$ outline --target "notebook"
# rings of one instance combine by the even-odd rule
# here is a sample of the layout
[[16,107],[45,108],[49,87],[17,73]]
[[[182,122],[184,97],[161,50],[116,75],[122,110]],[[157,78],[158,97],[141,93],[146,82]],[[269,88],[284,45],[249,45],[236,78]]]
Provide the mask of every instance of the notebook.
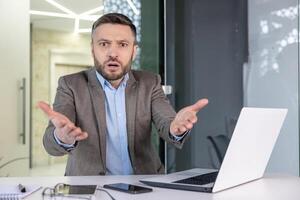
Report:
[[0,188],[0,199],[2,200],[9,199],[7,200],[16,199],[22,199],[37,191],[42,188],[41,186],[33,185],[24,185],[27,191],[22,193],[19,189],[18,185],[17,184],[15,185],[1,185]]
[[196,168],[171,174],[158,176],[141,180],[139,181],[150,186],[187,190],[212,193],[210,192],[216,192],[236,186],[261,178],[263,175],[274,146],[280,132],[283,123],[287,113],[287,109],[267,108],[254,108],[244,107],[241,112],[231,139],[224,158],[220,169],[218,170]]

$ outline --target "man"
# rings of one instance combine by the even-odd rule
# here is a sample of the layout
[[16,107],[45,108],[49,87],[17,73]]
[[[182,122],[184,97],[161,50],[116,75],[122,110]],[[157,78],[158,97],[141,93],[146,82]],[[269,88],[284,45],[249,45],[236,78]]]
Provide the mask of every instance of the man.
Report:
[[39,102],[38,106],[44,111],[50,120],[43,139],[44,147],[49,154],[56,156],[68,155],[68,160],[66,168],[66,175],[94,175],[117,174],[146,174],[163,173],[164,167],[151,143],[151,124],[154,123],[160,136],[166,141],[180,148],[183,144],[187,134],[197,120],[196,113],[208,103],[207,99],[200,100],[195,104],[182,109],[177,114],[170,105],[162,90],[160,76],[147,72],[131,70],[131,65],[136,55],[137,50],[136,33],[136,28],[126,16],[116,13],[111,13],[102,16],[93,24],[91,38],[91,48],[95,67],[89,70],[66,76],[60,78],[53,110],[45,102]]

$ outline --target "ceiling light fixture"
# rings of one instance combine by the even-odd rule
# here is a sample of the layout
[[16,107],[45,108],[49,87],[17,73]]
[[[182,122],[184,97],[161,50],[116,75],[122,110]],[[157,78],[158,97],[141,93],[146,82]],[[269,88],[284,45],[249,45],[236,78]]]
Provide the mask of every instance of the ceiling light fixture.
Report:
[[34,10],[30,10],[29,12],[31,15],[35,15],[48,16],[54,17],[69,18],[74,18],[74,17],[68,14],[58,13],[52,12],[38,11]]
[[93,14],[97,12],[102,11],[104,8],[104,6],[100,6],[100,7],[95,8],[87,11],[80,14],[79,15],[81,16]]
[[80,16],[82,15],[75,16],[67,14],[53,12],[39,11],[34,10],[30,10],[29,12],[32,16],[33,15],[48,16],[53,17],[68,18],[75,19],[77,18],[81,20],[89,21],[93,21],[97,20],[100,16],[101,15],[90,15]]
[[58,3],[53,0],[45,0],[45,1],[59,9],[66,13],[70,15],[76,16],[76,14],[72,11]]

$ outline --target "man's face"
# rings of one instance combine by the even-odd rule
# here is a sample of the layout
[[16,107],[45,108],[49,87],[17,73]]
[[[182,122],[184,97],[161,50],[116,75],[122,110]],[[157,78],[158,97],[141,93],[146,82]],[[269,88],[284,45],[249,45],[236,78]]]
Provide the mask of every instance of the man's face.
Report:
[[136,55],[137,47],[135,44],[135,40],[134,35],[132,31],[129,26],[116,24],[102,24],[96,28],[92,36],[92,52],[95,66],[97,70],[106,80],[111,81],[121,81],[124,75],[130,70],[132,62]]

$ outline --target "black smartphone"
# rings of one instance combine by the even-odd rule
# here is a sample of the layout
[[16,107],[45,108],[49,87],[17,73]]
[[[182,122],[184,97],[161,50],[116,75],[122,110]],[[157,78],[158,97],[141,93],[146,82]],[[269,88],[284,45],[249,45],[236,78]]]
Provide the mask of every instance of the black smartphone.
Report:
[[104,188],[111,189],[128,193],[135,194],[150,192],[154,191],[150,188],[134,185],[123,183],[116,183],[114,184],[107,184],[103,186]]
[[58,185],[58,187],[56,187],[56,193],[64,195],[91,195],[95,194],[95,193],[97,186],[98,185],[75,185],[61,184],[63,185]]

